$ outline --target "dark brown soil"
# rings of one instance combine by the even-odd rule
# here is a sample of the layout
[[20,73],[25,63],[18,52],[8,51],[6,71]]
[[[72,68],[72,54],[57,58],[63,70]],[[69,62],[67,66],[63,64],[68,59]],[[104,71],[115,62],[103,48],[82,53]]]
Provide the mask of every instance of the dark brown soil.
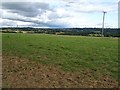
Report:
[[69,72],[61,70],[58,66],[56,66],[44,65],[36,62],[30,61],[26,59],[22,59],[14,56],[8,56],[4,55],[3,58],[2,63],[3,69],[2,67],[3,73],[3,88],[109,88],[118,87],[118,82],[110,77],[111,76],[102,76],[99,72],[97,80],[95,79],[93,75],[91,75],[90,70],[82,70],[84,71],[81,75],[80,72]]

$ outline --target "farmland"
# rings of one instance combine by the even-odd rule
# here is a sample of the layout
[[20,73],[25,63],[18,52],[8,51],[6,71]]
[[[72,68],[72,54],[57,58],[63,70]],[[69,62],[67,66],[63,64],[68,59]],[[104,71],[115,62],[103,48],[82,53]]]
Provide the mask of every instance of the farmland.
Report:
[[[64,78],[65,83],[64,85],[60,85],[56,84],[57,80],[59,81],[63,79],[54,79],[54,78],[49,82],[56,81],[56,83],[52,83],[52,85],[50,86],[43,80],[45,84],[43,86],[45,85],[49,87],[100,87],[117,87],[118,79],[118,38],[94,37],[76,36],[58,35],[38,34],[32,34],[8,33],[4,34],[3,32],[2,37],[2,42],[3,62],[3,77],[3,86],[6,87],[18,87],[16,86],[25,87],[36,87],[38,86],[33,86],[29,84],[28,85],[24,84],[23,85],[19,83],[20,81],[19,79],[15,82],[20,84],[15,85],[11,83],[15,81],[15,77],[17,80],[17,75],[19,75],[19,71],[23,72],[26,75],[32,71],[32,73],[36,72],[40,72],[47,73],[48,76],[49,74],[48,72],[52,73],[50,75],[57,78],[63,77],[61,76],[64,72],[63,80]],[[37,70],[35,69],[31,70],[31,67],[38,67],[39,65],[42,69],[42,71]],[[23,71],[23,69],[19,70],[17,66],[21,65],[22,68],[26,66],[26,70]],[[36,85],[40,86],[40,84],[39,79]],[[40,79],[41,77],[39,76],[43,73],[37,73],[39,77]],[[26,81],[30,79],[25,79],[26,83],[29,83]],[[87,79],[82,81],[84,82],[79,82],[83,79]],[[54,73],[56,72],[56,76],[54,76],[55,74]],[[96,85],[91,85],[91,84],[95,84]],[[27,64],[25,63],[23,62],[27,62]],[[48,81],[46,78],[46,82]],[[47,72],[43,71],[46,70]],[[51,67],[52,69],[49,68]],[[27,69],[29,68],[30,70]]]

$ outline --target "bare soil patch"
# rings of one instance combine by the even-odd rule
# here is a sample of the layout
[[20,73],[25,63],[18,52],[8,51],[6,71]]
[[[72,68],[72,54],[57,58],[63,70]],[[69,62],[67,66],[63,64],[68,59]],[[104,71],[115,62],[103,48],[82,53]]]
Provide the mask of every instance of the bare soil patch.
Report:
[[108,75],[104,76],[99,73],[98,74],[97,79],[95,79],[93,75],[92,75],[90,70],[83,70],[83,71],[82,75],[80,72],[69,72],[61,70],[60,67],[53,65],[45,65],[35,62],[31,61],[27,59],[20,58],[13,56],[11,56],[3,55],[2,65],[3,77],[3,88],[111,88],[118,87],[118,83],[117,81],[113,79],[109,76]]

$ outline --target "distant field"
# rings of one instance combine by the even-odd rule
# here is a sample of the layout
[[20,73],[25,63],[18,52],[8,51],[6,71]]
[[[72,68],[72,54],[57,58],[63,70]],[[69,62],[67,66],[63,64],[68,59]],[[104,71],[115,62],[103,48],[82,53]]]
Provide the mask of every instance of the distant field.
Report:
[[[95,72],[98,71],[104,75],[104,74],[108,74],[112,76],[113,78],[117,79],[118,73],[118,38],[97,38],[91,37],[71,36],[59,36],[55,35],[37,34],[3,34],[2,38],[3,42],[3,48],[2,46],[3,54],[4,56],[4,54],[16,56],[24,58],[45,64],[50,65],[57,65],[66,71],[76,71],[81,72],[81,70],[85,69],[89,69]],[[94,72],[93,75],[95,74]]]

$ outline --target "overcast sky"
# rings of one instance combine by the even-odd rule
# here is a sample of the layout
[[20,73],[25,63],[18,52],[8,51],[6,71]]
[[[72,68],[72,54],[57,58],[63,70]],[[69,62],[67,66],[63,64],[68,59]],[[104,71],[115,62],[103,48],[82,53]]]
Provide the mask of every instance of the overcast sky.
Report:
[[3,26],[24,26],[29,27],[27,26],[34,27],[60,28],[87,27],[102,27],[102,21],[103,15],[102,11],[107,11],[106,17],[105,20],[105,27],[110,28],[118,28],[118,1],[120,0],[9,0],[9,3],[8,0],[1,1],[0,12],[2,14],[0,20],[0,25]]

